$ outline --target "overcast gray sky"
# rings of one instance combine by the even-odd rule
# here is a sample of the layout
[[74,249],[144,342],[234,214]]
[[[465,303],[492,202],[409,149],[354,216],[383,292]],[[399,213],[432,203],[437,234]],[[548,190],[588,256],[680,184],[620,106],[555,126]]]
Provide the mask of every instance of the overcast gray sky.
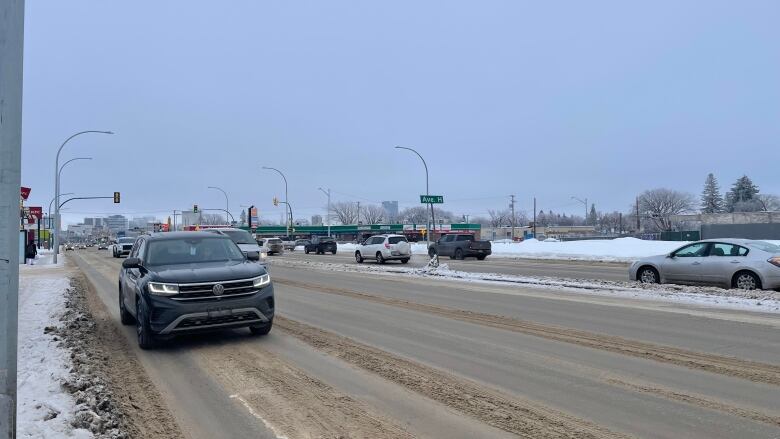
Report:
[[392,149],[395,144],[417,148],[428,160],[432,193],[445,195],[445,209],[475,215],[507,206],[509,193],[518,195],[518,208],[530,211],[534,194],[543,209],[577,213],[583,210],[570,196],[587,197],[601,210],[625,210],[643,189],[665,186],[698,194],[708,172],[714,172],[724,188],[746,173],[767,193],[780,193],[778,166],[780,130],[780,1],[753,1],[555,2],[507,1],[296,1],[126,1],[27,1],[25,39],[23,163],[23,184],[32,187],[31,205],[47,204],[53,195],[54,155],[59,144],[73,132],[89,129],[116,131],[114,136],[88,135],[75,139],[63,150],[62,161],[79,156],[94,156],[93,162],[74,162],[63,172],[62,191],[87,196],[122,191],[122,205],[101,201],[73,203],[64,221],[77,222],[81,217],[116,213],[165,216],[173,209],[223,207],[224,197],[206,186],[220,186],[230,194],[231,210],[254,203],[268,219],[278,219],[282,210],[271,205],[272,196],[284,194],[280,176],[260,169],[262,164],[285,170],[296,218],[324,212],[325,198],[316,188],[331,187],[334,201],[400,200],[402,206],[417,205],[424,188],[424,172],[416,155]]

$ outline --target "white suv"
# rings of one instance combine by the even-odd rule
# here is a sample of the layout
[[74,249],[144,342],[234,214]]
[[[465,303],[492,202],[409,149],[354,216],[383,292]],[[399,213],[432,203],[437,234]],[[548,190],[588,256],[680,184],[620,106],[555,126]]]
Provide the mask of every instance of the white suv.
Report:
[[355,252],[355,258],[357,263],[361,263],[366,259],[373,259],[382,264],[389,260],[399,260],[406,265],[411,257],[411,246],[403,235],[377,235],[368,238],[363,243],[359,244]]

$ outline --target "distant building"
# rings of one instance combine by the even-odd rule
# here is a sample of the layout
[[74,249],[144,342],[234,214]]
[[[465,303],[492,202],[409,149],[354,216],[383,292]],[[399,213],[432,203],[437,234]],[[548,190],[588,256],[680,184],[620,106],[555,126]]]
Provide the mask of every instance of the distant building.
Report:
[[92,225],[82,224],[77,224],[75,225],[69,225],[67,231],[68,235],[71,236],[82,237],[86,237],[92,235],[93,227]]
[[138,229],[145,230],[148,226],[148,224],[156,222],[156,218],[152,216],[145,216],[141,217],[135,217],[131,220],[129,225],[131,229]]
[[94,226],[96,228],[101,228],[105,226],[104,221],[106,219],[99,217],[94,217],[90,218],[84,218],[83,223],[83,224],[88,225]]
[[311,218],[311,225],[316,226],[323,225],[322,216],[320,215],[313,215]]
[[124,232],[128,230],[129,226],[128,220],[125,216],[121,215],[112,215],[104,219],[107,227],[111,233]]
[[385,222],[392,222],[396,220],[398,216],[399,211],[398,206],[398,201],[383,201],[382,206],[384,209],[387,217]]

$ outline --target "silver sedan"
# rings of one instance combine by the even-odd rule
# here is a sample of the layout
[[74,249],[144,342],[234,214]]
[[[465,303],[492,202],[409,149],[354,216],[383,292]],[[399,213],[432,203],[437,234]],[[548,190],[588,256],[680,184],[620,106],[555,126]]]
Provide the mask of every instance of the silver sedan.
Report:
[[705,284],[751,290],[756,289],[780,289],[780,246],[764,241],[739,239],[711,239],[688,244],[666,255],[653,256],[633,262],[629,270],[629,279],[647,283],[664,283]]

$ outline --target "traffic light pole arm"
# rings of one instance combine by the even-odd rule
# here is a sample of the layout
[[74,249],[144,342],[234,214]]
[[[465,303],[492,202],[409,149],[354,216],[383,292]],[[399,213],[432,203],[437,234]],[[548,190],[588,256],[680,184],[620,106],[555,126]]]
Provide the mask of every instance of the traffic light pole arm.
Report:
[[60,210],[64,205],[70,201],[74,200],[87,199],[114,199],[114,197],[113,196],[110,196],[106,197],[74,197],[64,201],[64,202],[59,205]]

